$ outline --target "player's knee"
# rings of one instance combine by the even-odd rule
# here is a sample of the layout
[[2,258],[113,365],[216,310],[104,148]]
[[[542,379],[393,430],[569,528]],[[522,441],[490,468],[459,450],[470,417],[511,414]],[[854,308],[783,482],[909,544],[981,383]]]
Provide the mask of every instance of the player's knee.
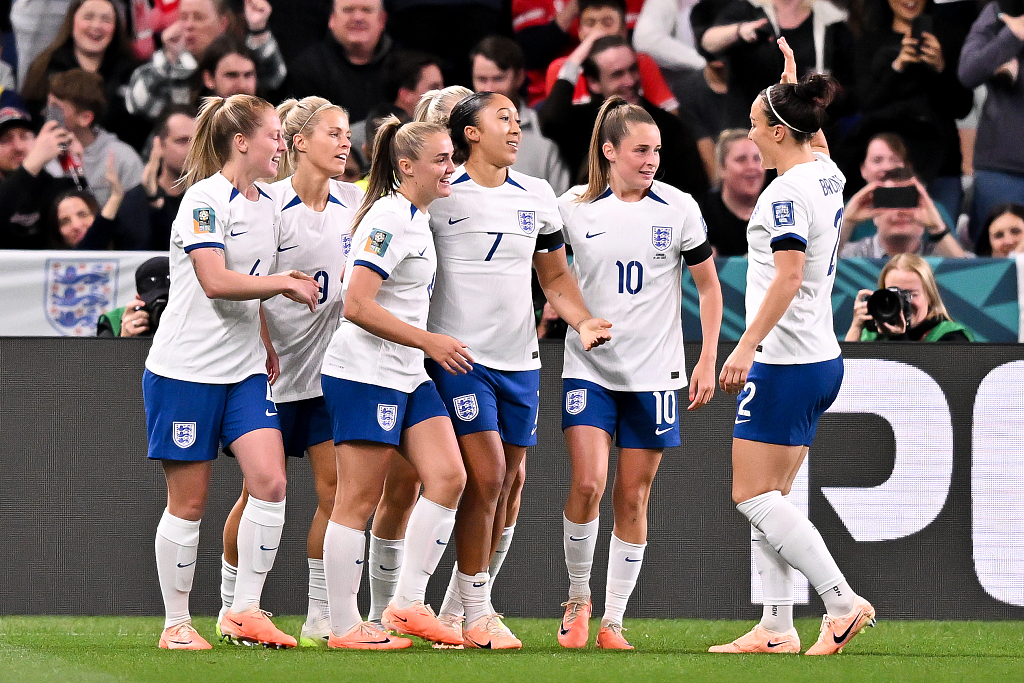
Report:
[[606,482],[603,477],[585,477],[573,482],[573,494],[577,497],[588,507],[594,507],[599,505],[604,493]]
[[472,480],[466,483],[466,488],[480,498],[489,501],[497,501],[501,496],[504,483],[504,467],[500,466],[488,471],[476,473]]

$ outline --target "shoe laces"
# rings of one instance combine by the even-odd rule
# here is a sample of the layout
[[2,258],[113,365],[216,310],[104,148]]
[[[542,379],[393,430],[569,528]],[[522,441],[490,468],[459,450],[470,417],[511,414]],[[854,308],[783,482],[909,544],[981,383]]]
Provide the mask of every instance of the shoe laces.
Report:
[[622,633],[627,630],[621,624],[613,622],[609,622],[602,627],[611,631],[615,635],[623,639]]
[[571,598],[560,605],[568,608],[563,620],[564,624],[573,624],[579,615],[580,611],[589,605],[589,599],[578,597],[576,598]]
[[186,621],[170,628],[169,635],[175,638],[179,638],[185,636],[190,636],[195,630],[190,621]]
[[484,630],[491,635],[511,635],[511,631],[507,627],[501,620],[503,614],[495,613],[486,618],[484,625]]
[[382,628],[377,622],[370,622],[368,621],[360,623],[358,627],[360,635],[369,638],[379,638],[382,636],[387,637],[387,635]]
[[444,625],[454,629],[458,628],[460,624],[466,620],[464,616],[453,614],[445,614],[443,613],[437,616],[437,619]]

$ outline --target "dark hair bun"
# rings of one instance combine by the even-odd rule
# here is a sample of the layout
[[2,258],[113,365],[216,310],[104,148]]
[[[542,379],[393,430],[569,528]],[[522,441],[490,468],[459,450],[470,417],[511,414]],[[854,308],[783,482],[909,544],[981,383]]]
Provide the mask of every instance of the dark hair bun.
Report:
[[798,99],[814,105],[815,108],[823,109],[829,106],[838,94],[839,84],[830,76],[819,73],[812,73],[807,75],[792,87],[793,95]]

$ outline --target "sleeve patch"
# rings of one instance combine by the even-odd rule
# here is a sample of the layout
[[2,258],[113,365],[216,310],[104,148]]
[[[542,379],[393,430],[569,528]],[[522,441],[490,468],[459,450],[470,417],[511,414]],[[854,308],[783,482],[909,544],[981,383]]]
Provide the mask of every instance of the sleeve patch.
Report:
[[392,238],[392,234],[380,229],[375,229],[370,234],[364,247],[364,251],[372,253],[380,257],[384,257]]
[[774,219],[775,227],[791,227],[795,226],[795,215],[793,201],[780,201],[772,203],[772,208]]
[[195,235],[216,234],[216,221],[215,212],[212,208],[206,207],[193,209],[193,226]]

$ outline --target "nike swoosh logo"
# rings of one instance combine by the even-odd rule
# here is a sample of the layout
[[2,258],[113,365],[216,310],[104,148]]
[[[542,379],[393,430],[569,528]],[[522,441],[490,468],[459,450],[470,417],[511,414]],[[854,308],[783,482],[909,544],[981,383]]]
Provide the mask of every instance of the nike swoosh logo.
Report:
[[363,560],[356,560],[356,564],[359,565],[363,563],[365,561]]
[[858,614],[855,619],[851,621],[850,625],[847,629],[841,636],[837,636],[833,634],[834,641],[836,644],[840,644],[844,642],[847,638],[855,625],[859,622],[862,612],[858,612]]
[[472,585],[477,588],[481,587],[487,584],[485,583],[487,582],[474,582]]
[[169,641],[172,643],[182,645],[188,645],[192,644],[193,640],[188,640],[190,641]]
[[177,566],[179,568],[185,568],[192,565],[196,563],[196,560],[193,560],[193,561],[187,564],[182,565],[184,564],[178,563]]
[[393,568],[388,568],[383,565],[379,565],[380,569],[384,571],[395,571],[399,569],[400,569],[401,565],[397,566]]
[[469,640],[476,646],[479,648],[484,649],[491,649],[491,641],[489,641],[485,644],[481,644],[477,642],[472,640],[471,638],[466,638]]
[[278,549],[280,547],[268,548],[262,545],[261,544],[260,549],[264,551],[273,551]]
[[746,423],[750,421],[750,419],[741,420],[737,419],[735,420],[735,424],[742,424]]
[[279,415],[278,414],[277,412],[272,412],[268,410],[265,411],[267,417]]
[[448,223],[449,225],[453,225],[469,219],[469,217],[464,217],[466,218],[462,218],[455,220],[451,218],[448,219]]
[[566,635],[569,633],[569,629],[565,629],[564,627],[560,629],[560,635]]
[[301,245],[292,245],[294,246],[284,247],[278,247],[278,252],[282,252],[290,250],[296,248],[297,248]]
[[635,559],[627,557],[625,559],[626,562],[633,562],[633,563],[642,561],[642,558],[636,559]]
[[436,544],[444,546],[448,545],[447,544],[447,542],[443,542],[439,539],[436,539]]
[[427,249],[427,247],[423,247],[425,248],[419,252],[419,256],[421,256],[422,257]]
[[392,615],[395,619],[404,623],[408,623],[408,620],[401,617],[397,615]]
[[248,231],[238,232],[237,233],[232,230],[228,234],[232,237],[242,236],[241,235],[247,234]]
[[582,541],[587,539],[590,538],[590,535],[578,538],[571,535],[570,536],[570,541]]
[[594,234],[590,234],[588,230],[585,236],[587,239],[595,237],[601,235],[605,234],[606,230],[605,232],[596,233]]
[[787,643],[790,641],[771,642],[770,640],[767,644],[768,647],[771,648],[779,646]]
[[242,623],[233,619],[229,619],[230,622],[236,625],[236,626],[240,628],[242,627]]
[[359,641],[363,644],[383,644],[390,643],[392,639],[388,638],[383,639],[385,640],[369,641]]
[[672,426],[667,428],[661,429],[656,429],[655,435],[661,435],[668,432],[672,430]]

